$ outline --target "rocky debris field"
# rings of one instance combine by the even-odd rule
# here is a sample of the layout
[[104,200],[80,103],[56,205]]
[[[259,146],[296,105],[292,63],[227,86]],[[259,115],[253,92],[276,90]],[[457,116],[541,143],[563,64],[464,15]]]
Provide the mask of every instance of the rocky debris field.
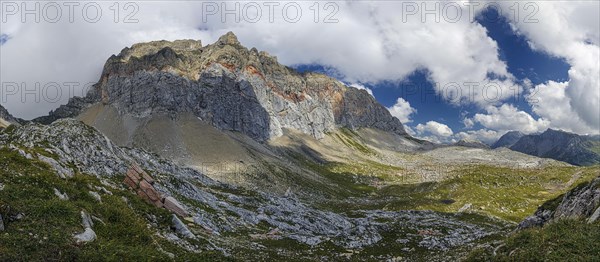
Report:
[[[68,181],[88,176],[98,180],[98,184],[88,184],[89,194],[94,205],[102,206],[118,192],[132,192],[128,198],[137,197],[123,181],[131,164],[137,164],[152,176],[153,186],[160,194],[178,199],[184,212],[172,216],[170,225],[175,231],[169,231],[159,227],[153,230],[165,240],[191,252],[199,252],[203,250],[217,250],[224,256],[234,254],[251,257],[255,254],[246,249],[252,246],[263,247],[271,251],[279,249],[268,246],[291,240],[297,244],[283,246],[283,253],[292,252],[297,245],[306,251],[298,251],[301,255],[310,257],[318,254],[314,250],[332,245],[331,249],[362,251],[370,256],[377,253],[377,248],[386,248],[391,242],[412,247],[397,252],[427,256],[440,252],[459,249],[467,245],[473,245],[488,237],[503,234],[506,223],[487,219],[475,220],[453,215],[444,215],[429,211],[402,211],[360,210],[351,215],[319,209],[300,199],[292,191],[283,196],[257,191],[252,191],[218,182],[192,169],[182,167],[144,151],[118,147],[94,129],[78,121],[65,119],[46,126],[35,124],[9,128],[0,134],[0,145],[6,150],[17,153],[23,160],[45,163],[59,180]],[[94,215],[81,212],[82,226],[72,234],[75,243],[84,243],[96,241],[103,236],[95,232],[95,226],[104,221],[94,221]],[[54,198],[65,202],[73,201],[73,196],[54,186],[47,189]],[[150,214],[140,214],[150,224],[153,220]],[[0,181],[5,186],[11,186],[9,181]],[[360,253],[353,254],[360,257]]]

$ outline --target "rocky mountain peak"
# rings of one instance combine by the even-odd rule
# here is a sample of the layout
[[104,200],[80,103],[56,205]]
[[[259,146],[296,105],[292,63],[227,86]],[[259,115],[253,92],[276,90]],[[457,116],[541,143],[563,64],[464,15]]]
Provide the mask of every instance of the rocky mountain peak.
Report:
[[276,58],[264,52],[243,47],[233,33],[229,32],[221,37],[216,43],[203,46],[196,40],[160,41],[137,44],[125,49],[117,56],[111,57],[106,63],[100,80],[84,99],[73,99],[69,104],[56,110],[54,116],[43,118],[44,122],[51,122],[62,117],[74,117],[93,104],[100,103],[116,108],[118,115],[145,118],[158,114],[178,115],[182,113],[189,113],[221,130],[238,131],[260,141],[282,136],[284,128],[294,129],[319,139],[327,132],[339,127],[355,129],[366,127],[379,129],[401,135],[406,136],[402,123],[367,93],[345,85],[339,81],[321,74],[312,73],[300,74],[293,69],[278,63]]
[[119,53],[118,57],[125,61],[129,60],[132,57],[141,58],[148,55],[152,55],[157,53],[161,50],[165,48],[169,48],[178,52],[184,52],[196,50],[200,49],[202,45],[200,40],[194,40],[189,39],[185,40],[165,41],[165,40],[142,43],[135,44],[130,47],[126,47]]
[[233,32],[229,31],[224,35],[219,38],[217,42],[218,45],[241,45],[237,38],[237,37]]
[[6,118],[10,116],[11,116],[9,112],[1,105],[0,106],[0,118]]
[[519,131],[510,131],[508,132],[504,135],[515,136],[521,136],[525,135],[525,134]]
[[548,128],[548,129],[541,134],[541,136],[548,137],[558,137],[556,136],[565,137],[575,137],[579,135],[572,133],[560,130]]

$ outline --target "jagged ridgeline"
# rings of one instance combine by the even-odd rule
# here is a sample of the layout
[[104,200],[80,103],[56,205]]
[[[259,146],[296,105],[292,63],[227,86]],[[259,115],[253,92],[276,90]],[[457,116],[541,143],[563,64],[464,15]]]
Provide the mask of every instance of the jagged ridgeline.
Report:
[[[320,74],[312,73],[301,74],[290,68],[279,64],[275,56],[242,46],[233,33],[229,32],[220,38],[216,43],[204,46],[196,40],[164,41],[136,44],[107,60],[100,80],[85,98],[74,98],[69,103],[37,121],[47,123],[66,117],[75,117],[87,112],[85,119],[103,130],[97,118],[110,112],[123,118],[114,128],[128,129],[127,117],[143,118],[159,114],[174,116],[187,112],[221,130],[238,131],[260,142],[283,135],[283,129],[291,128],[319,139],[326,133],[340,127],[355,129],[366,127],[375,128],[401,135],[406,135],[402,124],[371,96],[367,92],[348,87],[336,80]],[[131,140],[127,131],[116,141]]]

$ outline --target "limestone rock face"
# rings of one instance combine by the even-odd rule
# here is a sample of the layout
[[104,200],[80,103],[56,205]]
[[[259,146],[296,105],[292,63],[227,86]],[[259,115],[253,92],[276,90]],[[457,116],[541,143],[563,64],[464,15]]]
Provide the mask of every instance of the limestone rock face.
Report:
[[[20,127],[10,134],[0,134],[0,145],[10,145],[14,143],[30,148],[44,148],[49,153],[57,155],[57,159],[52,161],[57,165],[53,167],[60,177],[62,171],[69,170],[71,174],[74,172],[69,163],[73,163],[79,172],[93,175],[110,177],[120,174],[126,174],[132,163],[139,163],[142,168],[159,173],[176,173],[180,176],[194,177],[198,181],[210,185],[217,184],[213,180],[193,169],[181,167],[173,163],[157,160],[156,156],[139,149],[119,148],[103,134],[79,121],[71,119],[61,119],[49,125],[43,125],[32,123]],[[45,158],[40,154],[41,160]],[[52,146],[48,147],[49,142]]]
[[578,188],[565,194],[561,202],[554,212],[554,219],[569,218],[589,218],[600,206],[600,178],[597,178],[589,184],[581,188]]
[[589,183],[578,187],[568,192],[563,196],[551,202],[558,204],[555,207],[548,203],[537,210],[534,215],[527,218],[519,224],[519,228],[527,228],[535,226],[541,226],[549,222],[561,219],[587,219],[588,222],[593,222],[597,220],[600,213],[600,176]]
[[400,121],[391,116],[389,112],[365,91],[349,87],[336,80],[320,74],[309,73],[301,74],[277,62],[277,58],[253,48],[249,49],[242,46],[233,33],[226,33],[216,43],[202,47],[199,41],[183,40],[173,42],[161,41],[134,45],[109,58],[105,65],[101,78],[85,98],[75,98],[65,105],[38,121],[47,123],[63,117],[73,117],[92,104],[101,103],[115,107],[120,114],[141,118],[158,113],[166,113],[175,117],[180,113],[191,113],[221,130],[237,131],[259,141],[281,136],[284,128],[295,129],[320,139],[325,133],[339,127],[357,129],[363,127],[375,128],[403,135],[407,135]]

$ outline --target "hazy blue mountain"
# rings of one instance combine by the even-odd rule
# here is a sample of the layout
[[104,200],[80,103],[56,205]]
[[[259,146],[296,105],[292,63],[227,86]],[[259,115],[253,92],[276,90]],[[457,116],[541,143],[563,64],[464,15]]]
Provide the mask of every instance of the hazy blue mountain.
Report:
[[584,136],[558,130],[549,129],[541,134],[526,135],[520,138],[510,149],[527,154],[546,158],[550,158],[576,165],[591,165],[600,163],[600,140],[598,136]]
[[518,131],[509,131],[498,139],[491,147],[493,149],[501,147],[506,147],[508,148],[515,144],[519,139],[525,135],[525,134],[522,133]]

